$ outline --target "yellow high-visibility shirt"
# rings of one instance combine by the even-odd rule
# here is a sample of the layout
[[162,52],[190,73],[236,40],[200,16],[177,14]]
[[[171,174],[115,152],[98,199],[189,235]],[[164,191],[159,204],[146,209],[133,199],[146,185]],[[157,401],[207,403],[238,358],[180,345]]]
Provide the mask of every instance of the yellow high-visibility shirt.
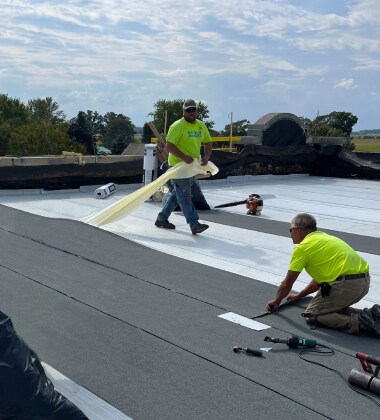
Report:
[[319,283],[335,281],[339,276],[346,274],[357,274],[369,272],[369,264],[352,248],[344,241],[336,237],[320,231],[315,231],[307,235],[300,244],[297,244],[293,252],[289,267],[290,271],[301,272],[304,268],[308,274]]
[[[197,119],[195,120],[194,124],[188,122],[183,118],[174,122],[170,127],[165,140],[175,145],[181,152],[194,158],[199,158],[201,146],[212,141],[206,125],[201,121]],[[168,163],[171,167],[183,161],[169,152]]]

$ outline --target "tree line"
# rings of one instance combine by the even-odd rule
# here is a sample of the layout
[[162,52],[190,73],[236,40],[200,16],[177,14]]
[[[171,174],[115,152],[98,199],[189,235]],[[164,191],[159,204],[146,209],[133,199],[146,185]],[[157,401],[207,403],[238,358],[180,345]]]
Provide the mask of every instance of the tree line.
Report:
[[[51,97],[31,99],[26,104],[16,98],[12,98],[5,94],[0,94],[0,155],[23,156],[52,155],[59,155],[64,151],[69,151],[92,155],[97,153],[99,146],[103,146],[109,149],[114,154],[121,154],[128,144],[135,141],[135,135],[139,130],[134,125],[129,117],[111,112],[102,115],[95,111],[79,111],[76,117],[69,120],[56,102]],[[349,136],[358,118],[349,112],[333,112],[327,115],[318,116],[315,120],[300,117],[308,131],[308,135],[325,136]],[[159,99],[153,106],[153,111],[148,114],[159,132],[165,134],[172,123],[182,117],[182,107],[184,99],[167,100]],[[231,125],[227,124],[223,130],[218,131],[214,129],[214,121],[209,119],[210,112],[206,104],[198,101],[197,106],[198,118],[203,121],[209,129],[212,136],[229,136],[231,131]],[[243,119],[232,123],[232,136],[246,136],[250,120]],[[141,129],[142,142],[149,143],[154,135],[147,122]]]
[[[358,118],[350,112],[338,112],[334,111],[329,114],[317,116],[314,120],[309,119],[305,117],[299,117],[306,128],[308,135],[335,137],[345,137],[350,136],[353,126],[357,123]],[[165,121],[164,115],[167,114],[167,127],[169,127],[173,122],[182,117],[182,109],[183,99],[177,99],[175,100],[159,100],[154,105],[154,111],[149,114],[152,118],[159,132],[164,133],[165,129],[164,125]],[[220,131],[213,130],[214,122],[209,119],[209,111],[207,105],[200,102],[197,105],[198,119],[204,121],[210,132],[211,136],[229,136],[231,133],[231,124],[225,125],[224,129]],[[232,122],[232,136],[246,136],[250,120],[244,119]],[[143,136],[144,142],[149,142],[153,135],[147,123],[143,128]]]
[[97,146],[102,145],[109,149],[115,154],[120,154],[130,142],[134,141],[135,128],[128,116],[111,112],[102,115],[95,111],[79,111],[77,116],[69,120],[56,102],[50,97],[33,99],[24,104],[19,99],[11,98],[4,94],[0,94],[0,155],[23,156],[52,155],[58,155],[65,151],[77,152],[91,155],[96,154]]

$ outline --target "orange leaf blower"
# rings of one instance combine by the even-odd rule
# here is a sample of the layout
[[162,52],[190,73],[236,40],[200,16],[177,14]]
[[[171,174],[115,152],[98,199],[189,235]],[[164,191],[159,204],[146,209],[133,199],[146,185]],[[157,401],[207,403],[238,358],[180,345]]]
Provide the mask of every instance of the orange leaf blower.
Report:
[[259,194],[250,194],[247,199],[244,200],[227,203],[215,206],[215,208],[222,208],[235,206],[243,204],[245,204],[247,209],[247,214],[250,215],[261,215],[261,214],[263,207],[263,201]]

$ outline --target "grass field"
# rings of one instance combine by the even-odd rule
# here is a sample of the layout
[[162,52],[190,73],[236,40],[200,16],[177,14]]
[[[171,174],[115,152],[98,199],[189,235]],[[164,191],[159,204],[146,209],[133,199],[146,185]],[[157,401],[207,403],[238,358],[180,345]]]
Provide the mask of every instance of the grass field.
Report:
[[365,152],[369,153],[376,152],[380,152],[380,139],[352,139],[352,143],[354,143],[355,147],[354,151],[361,152]]

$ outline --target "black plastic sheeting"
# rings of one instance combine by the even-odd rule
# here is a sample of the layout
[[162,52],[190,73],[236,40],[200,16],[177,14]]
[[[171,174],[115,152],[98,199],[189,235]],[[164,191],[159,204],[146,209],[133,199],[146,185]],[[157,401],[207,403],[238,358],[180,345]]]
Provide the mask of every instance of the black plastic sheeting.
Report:
[[57,165],[19,166],[0,167],[0,189],[19,189],[30,188],[34,189],[43,188],[46,190],[57,190],[75,188],[87,185],[99,185],[106,184],[111,181],[117,184],[123,184],[138,183],[142,182],[143,176],[143,156],[136,156],[126,162],[102,163],[87,163],[83,166],[75,164]]
[[295,173],[308,173],[318,158],[319,153],[312,145],[299,144],[301,145],[292,145],[277,147],[273,147],[266,145],[246,145],[240,153],[236,153],[221,151],[213,151],[211,159],[213,163],[217,165],[219,169],[219,173],[212,177],[211,179],[225,178],[229,176],[240,175],[250,175],[273,174],[279,175]]
[[280,120],[273,124],[273,125],[263,132],[262,144],[267,146],[276,147],[280,147],[294,145],[304,145],[306,142],[306,134],[304,129],[298,125],[295,121],[284,119],[285,120]]
[[322,148],[318,157],[318,158],[310,170],[309,174],[315,176],[323,176],[347,178],[369,179],[374,180],[380,180],[380,165],[378,162],[378,154],[367,154],[363,155],[357,154],[341,146],[327,146]]
[[[380,153],[364,154],[356,154],[340,146],[326,146],[305,144],[305,134],[301,127],[293,121],[284,120],[276,123],[263,133],[262,145],[247,145],[238,153],[216,150],[212,152],[211,160],[219,167],[219,173],[210,179],[220,179],[238,175],[254,175],[269,174],[278,175],[304,173],[317,176],[324,176],[380,180]],[[136,160],[128,163],[86,164],[83,168],[76,165],[66,165],[63,170],[61,165],[22,167],[6,167],[0,168],[0,189],[42,188],[46,190],[56,190],[72,188],[78,188],[85,185],[100,185],[108,183],[110,179],[117,184],[139,183],[143,180],[142,157],[136,155]],[[203,200],[196,208],[205,209]]]
[[33,419],[82,420],[88,419],[81,410],[54,389],[53,384],[46,375],[38,357],[16,333],[11,320],[7,315],[0,311],[0,420],[11,419]]

